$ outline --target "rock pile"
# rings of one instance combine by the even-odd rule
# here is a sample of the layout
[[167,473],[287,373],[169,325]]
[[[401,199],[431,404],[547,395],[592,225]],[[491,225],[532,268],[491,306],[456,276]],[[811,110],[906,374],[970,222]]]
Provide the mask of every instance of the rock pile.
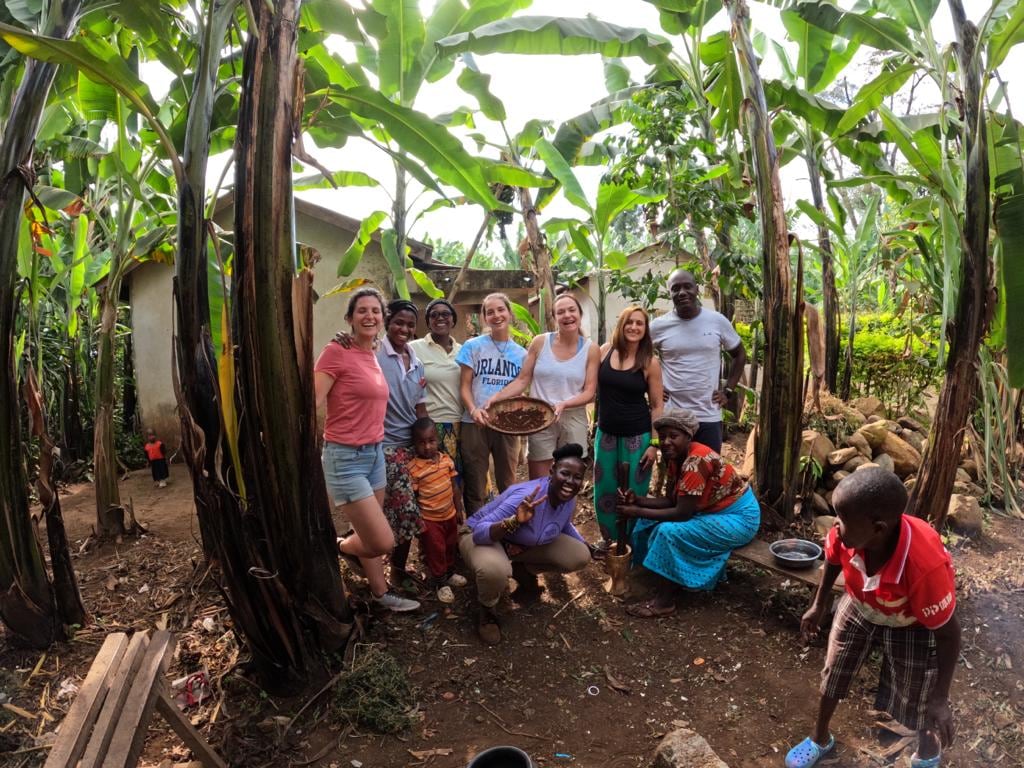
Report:
[[[928,444],[928,428],[909,415],[890,420],[878,398],[867,397],[853,401],[849,406],[842,404],[831,420],[841,419],[850,431],[836,446],[828,435],[809,429],[803,432],[801,455],[813,460],[817,481],[807,500],[816,518],[815,527],[824,533],[831,526],[835,512],[831,502],[834,489],[843,478],[866,467],[882,467],[898,475],[910,492],[913,488]],[[978,501],[985,495],[978,483],[978,470],[973,459],[964,459],[959,466],[950,506],[950,523],[961,533],[972,535],[980,531],[982,514]],[[753,467],[753,440],[749,440],[746,467]],[[858,414],[850,419],[850,411]]]

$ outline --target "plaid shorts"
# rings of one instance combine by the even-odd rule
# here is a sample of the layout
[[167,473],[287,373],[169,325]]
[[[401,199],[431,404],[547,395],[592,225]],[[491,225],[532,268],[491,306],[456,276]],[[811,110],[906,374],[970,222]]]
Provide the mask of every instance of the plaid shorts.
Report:
[[864,618],[850,596],[844,595],[837,609],[829,639],[826,660],[822,675],[821,694],[832,698],[843,699],[848,694],[854,678],[876,642],[881,645],[883,655],[880,678],[874,706],[909,729],[920,730],[924,727],[925,707],[938,675],[934,635],[932,631],[919,625],[901,628],[875,624]]

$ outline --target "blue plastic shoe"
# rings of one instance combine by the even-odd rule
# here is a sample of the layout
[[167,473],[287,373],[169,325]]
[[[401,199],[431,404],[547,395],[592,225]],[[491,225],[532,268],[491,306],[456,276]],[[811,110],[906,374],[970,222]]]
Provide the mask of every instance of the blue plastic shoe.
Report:
[[937,755],[931,758],[923,759],[918,757],[916,751],[911,757],[910,762],[911,768],[938,768],[941,763],[941,751]]
[[790,750],[785,759],[786,768],[810,768],[835,748],[835,738],[830,734],[828,742],[824,745],[820,745],[809,737],[805,739]]

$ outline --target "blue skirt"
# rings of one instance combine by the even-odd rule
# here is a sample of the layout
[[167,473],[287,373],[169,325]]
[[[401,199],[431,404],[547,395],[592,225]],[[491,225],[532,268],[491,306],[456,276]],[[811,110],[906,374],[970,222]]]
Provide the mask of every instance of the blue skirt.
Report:
[[683,522],[669,522],[638,519],[633,532],[633,562],[691,590],[712,590],[724,575],[726,563],[733,550],[750,542],[757,533],[760,523],[760,506],[750,487],[733,504],[718,512],[700,515]]

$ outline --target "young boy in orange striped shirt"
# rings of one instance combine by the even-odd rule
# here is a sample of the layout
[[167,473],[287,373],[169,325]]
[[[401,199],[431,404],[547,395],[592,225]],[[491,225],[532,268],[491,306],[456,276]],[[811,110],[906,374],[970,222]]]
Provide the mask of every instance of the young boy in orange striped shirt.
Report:
[[422,520],[423,526],[419,539],[420,554],[428,569],[432,587],[436,588],[440,602],[450,603],[455,600],[451,588],[464,586],[468,580],[454,571],[456,558],[459,525],[465,518],[461,493],[456,483],[457,474],[452,458],[439,450],[436,426],[429,417],[417,419],[412,426],[412,437],[415,456],[408,465]]

